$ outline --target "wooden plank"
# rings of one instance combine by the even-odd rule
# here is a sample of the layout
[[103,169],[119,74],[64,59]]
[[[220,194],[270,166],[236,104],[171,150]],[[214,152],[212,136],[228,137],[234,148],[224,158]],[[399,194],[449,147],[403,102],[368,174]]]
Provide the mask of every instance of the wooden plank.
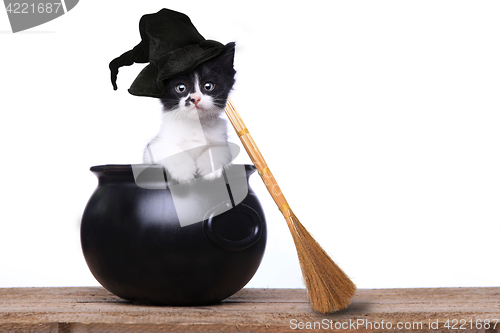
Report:
[[[99,287],[86,288],[76,287],[72,288],[14,288],[0,289],[0,332],[215,332],[291,332],[316,327],[316,331],[361,332],[440,332],[500,332],[500,288],[450,288],[416,289],[359,289],[350,307],[346,310],[332,314],[322,315],[311,311],[305,289],[244,289],[217,305],[190,307],[150,306],[133,304],[113,295]],[[450,325],[449,330],[444,327],[447,320]],[[490,320],[491,324],[484,326],[485,320]]]

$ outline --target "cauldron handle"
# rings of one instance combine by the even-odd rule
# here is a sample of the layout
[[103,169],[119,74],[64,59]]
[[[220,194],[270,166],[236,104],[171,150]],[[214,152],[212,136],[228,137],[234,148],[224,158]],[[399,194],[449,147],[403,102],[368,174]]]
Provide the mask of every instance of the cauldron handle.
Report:
[[[252,208],[242,203],[238,204],[228,211],[220,214],[218,211],[231,203],[224,203],[216,207],[207,214],[207,218],[203,222],[203,227],[208,238],[215,244],[227,250],[234,251],[241,251],[247,249],[258,241],[262,235],[263,223],[258,213]],[[228,229],[231,227],[231,223],[237,225],[243,219],[251,224],[251,232],[245,238],[236,240],[232,239],[227,239],[233,237],[226,237],[216,230],[222,227]],[[225,230],[230,233],[231,233],[231,230]]]

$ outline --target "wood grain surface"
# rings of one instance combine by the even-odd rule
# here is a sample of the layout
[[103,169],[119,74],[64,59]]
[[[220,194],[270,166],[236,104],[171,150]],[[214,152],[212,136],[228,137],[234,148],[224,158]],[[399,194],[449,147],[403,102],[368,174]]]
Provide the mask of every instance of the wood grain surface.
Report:
[[[450,288],[416,289],[364,289],[358,290],[349,308],[339,312],[325,315],[317,314],[310,309],[305,289],[244,289],[219,304],[208,306],[187,307],[153,306],[130,303],[99,287],[75,287],[71,288],[14,288],[0,289],[0,332],[295,332],[299,331],[322,332],[500,332],[500,322],[495,327],[495,320],[500,321],[500,288]],[[450,327],[445,327],[447,320]],[[488,319],[490,324],[485,324]]]

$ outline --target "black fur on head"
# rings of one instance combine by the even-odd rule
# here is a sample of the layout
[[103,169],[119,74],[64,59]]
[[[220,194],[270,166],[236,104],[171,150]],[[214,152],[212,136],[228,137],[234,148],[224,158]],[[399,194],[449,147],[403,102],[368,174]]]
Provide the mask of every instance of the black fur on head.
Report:
[[[172,78],[163,82],[166,90],[166,95],[160,99],[166,111],[178,109],[180,100],[195,92],[197,88],[200,90],[202,94],[212,96],[215,106],[221,109],[225,107],[229,94],[235,82],[235,76],[236,72],[233,67],[235,48],[235,43],[233,42],[227,44],[222,52],[215,57],[204,62],[197,67],[190,73]],[[206,84],[210,83],[214,85],[213,90],[205,89],[210,86]],[[195,87],[196,78],[198,78],[198,87]],[[182,90],[177,88],[181,86],[185,87]]]

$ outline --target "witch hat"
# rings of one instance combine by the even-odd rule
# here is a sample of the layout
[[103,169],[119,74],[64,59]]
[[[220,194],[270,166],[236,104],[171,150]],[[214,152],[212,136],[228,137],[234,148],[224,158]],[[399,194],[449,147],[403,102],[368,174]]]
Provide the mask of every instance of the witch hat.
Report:
[[135,63],[149,63],[140,73],[134,81],[128,91],[133,95],[155,97],[159,98],[165,95],[165,89],[163,81],[179,75],[188,73],[201,63],[218,55],[224,50],[224,45],[216,41],[206,39],[200,34],[186,15],[169,9],[163,9],[156,13],[142,16],[139,23],[141,42],[132,49],[111,61],[109,65],[111,72],[111,79],[114,90],[118,90],[116,82],[119,67],[129,66]]

